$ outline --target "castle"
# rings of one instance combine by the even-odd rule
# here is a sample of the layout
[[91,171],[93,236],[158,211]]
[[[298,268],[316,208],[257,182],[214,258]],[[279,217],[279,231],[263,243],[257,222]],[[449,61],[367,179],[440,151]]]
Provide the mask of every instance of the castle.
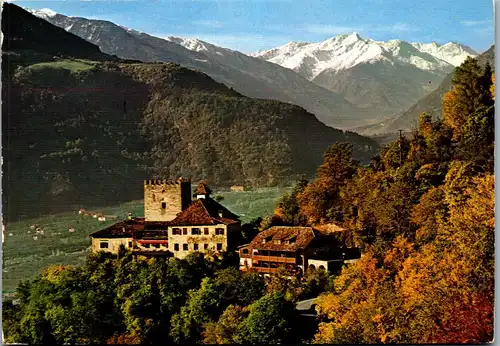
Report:
[[241,233],[241,224],[238,217],[216,201],[210,197],[211,191],[205,183],[199,183],[192,200],[191,181],[180,178],[176,181],[154,180],[144,180],[144,218],[135,218],[131,217],[90,235],[94,252],[103,251],[118,253],[120,246],[132,250],[134,255],[147,256],[171,256],[179,258],[183,258],[193,251],[218,253],[234,250]]
[[329,271],[337,271],[346,262],[355,261],[360,258],[359,250],[352,241],[344,239],[350,232],[333,224],[318,225],[311,227],[275,226],[259,232],[249,244],[241,245],[241,225],[239,217],[210,197],[211,189],[204,183],[199,183],[193,196],[191,192],[191,181],[180,178],[176,181],[148,180],[144,181],[144,218],[131,217],[99,231],[91,234],[93,252],[105,251],[117,254],[121,246],[132,251],[134,256],[164,256],[182,259],[190,253],[195,252],[218,254],[229,251],[237,251],[240,259],[240,271],[253,270],[263,275],[268,275],[278,272],[278,268],[283,266],[289,271],[300,275],[310,269],[321,269]]

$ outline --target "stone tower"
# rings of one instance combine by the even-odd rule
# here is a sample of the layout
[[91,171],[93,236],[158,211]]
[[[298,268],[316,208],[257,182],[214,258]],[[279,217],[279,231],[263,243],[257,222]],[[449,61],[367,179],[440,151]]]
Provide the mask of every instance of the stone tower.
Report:
[[146,180],[144,183],[144,213],[146,221],[169,221],[174,219],[178,214],[189,206],[191,202],[191,181],[180,178],[176,181],[156,180]]

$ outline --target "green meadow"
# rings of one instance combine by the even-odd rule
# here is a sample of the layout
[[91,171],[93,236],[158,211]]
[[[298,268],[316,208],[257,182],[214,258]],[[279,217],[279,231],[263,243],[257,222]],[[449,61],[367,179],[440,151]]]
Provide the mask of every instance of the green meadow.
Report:
[[27,67],[32,70],[38,70],[50,68],[53,69],[65,69],[70,71],[74,73],[87,70],[93,67],[95,63],[83,60],[70,59],[72,60],[60,60],[52,62],[46,62],[34,64]]
[[[4,294],[13,292],[21,280],[31,279],[47,266],[55,264],[68,265],[82,265],[90,249],[90,239],[88,235],[121,220],[125,219],[128,212],[132,212],[134,216],[140,217],[144,215],[143,206],[143,201],[133,201],[118,206],[110,207],[89,207],[85,209],[90,212],[101,213],[105,215],[116,216],[116,220],[107,218],[105,222],[101,222],[90,216],[82,216],[78,214],[78,210],[8,223],[5,232],[5,243],[3,247],[3,259],[2,290]],[[242,192],[222,192],[214,191],[214,196],[219,195],[223,197],[222,204],[241,217],[242,223],[248,222],[258,217],[271,214],[277,200],[281,195],[289,190],[288,188],[265,188]],[[36,228],[43,230],[43,234],[36,234]],[[70,228],[74,229],[73,233],[68,232]]]

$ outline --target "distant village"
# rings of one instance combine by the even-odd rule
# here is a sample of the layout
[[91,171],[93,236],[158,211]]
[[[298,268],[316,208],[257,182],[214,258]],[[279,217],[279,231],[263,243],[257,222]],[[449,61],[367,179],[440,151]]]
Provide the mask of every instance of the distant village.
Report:
[[[198,184],[193,196],[190,180],[180,178],[176,181],[156,180],[144,180],[144,218],[133,217],[130,212],[127,219],[114,224],[90,235],[93,252],[105,251],[117,254],[121,247],[131,250],[135,257],[167,256],[181,259],[193,252],[199,252],[220,255],[224,252],[234,251],[239,254],[240,271],[254,270],[266,276],[276,272],[283,266],[291,273],[301,276],[307,269],[314,269],[332,271],[338,269],[346,262],[356,261],[360,256],[360,251],[352,242],[346,241],[343,236],[344,229],[333,224],[317,225],[313,227],[273,226],[258,233],[250,243],[242,245],[241,225],[240,218],[211,197],[211,189],[204,183]],[[237,187],[232,190],[243,191],[243,187]],[[91,215],[98,218],[105,218],[104,215]],[[80,210],[80,214],[86,215],[84,210]]]

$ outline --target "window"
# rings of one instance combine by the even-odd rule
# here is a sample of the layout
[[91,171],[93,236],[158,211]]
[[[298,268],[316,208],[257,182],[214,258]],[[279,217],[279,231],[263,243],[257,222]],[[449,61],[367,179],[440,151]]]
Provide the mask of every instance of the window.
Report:
[[107,242],[101,242],[100,244],[100,248],[103,249],[107,249],[109,247],[109,243]]
[[221,243],[217,243],[217,250],[220,251],[222,250],[222,244]]
[[216,228],[216,235],[224,235],[224,229],[222,228]]
[[166,202],[162,202],[161,204],[161,208],[164,209],[166,209]]
[[183,228],[183,235],[187,235],[187,228]]
[[179,251],[179,244],[174,244],[174,251]]
[[205,235],[209,235],[209,229],[208,228],[204,228],[204,233]]
[[150,244],[144,244],[144,246],[143,244],[144,248],[148,248],[149,249],[150,248]]
[[249,250],[247,249],[243,249],[242,252],[244,254],[248,254],[249,252]]
[[193,243],[194,249],[194,251],[198,251],[198,245],[196,242],[194,245]]
[[200,228],[192,228],[191,233],[193,235],[201,235],[201,231]]
[[184,251],[188,251],[188,244],[183,244],[183,249]]
[[153,244],[153,247],[159,249],[160,248],[160,244]]
[[204,249],[207,250],[208,248],[208,244],[204,244]]
[[128,242],[128,247],[131,248],[132,248],[132,242]]
[[173,228],[172,231],[172,235],[181,235],[181,229],[179,228]]
[[168,248],[168,243],[166,244],[162,244],[161,246],[165,248]]

